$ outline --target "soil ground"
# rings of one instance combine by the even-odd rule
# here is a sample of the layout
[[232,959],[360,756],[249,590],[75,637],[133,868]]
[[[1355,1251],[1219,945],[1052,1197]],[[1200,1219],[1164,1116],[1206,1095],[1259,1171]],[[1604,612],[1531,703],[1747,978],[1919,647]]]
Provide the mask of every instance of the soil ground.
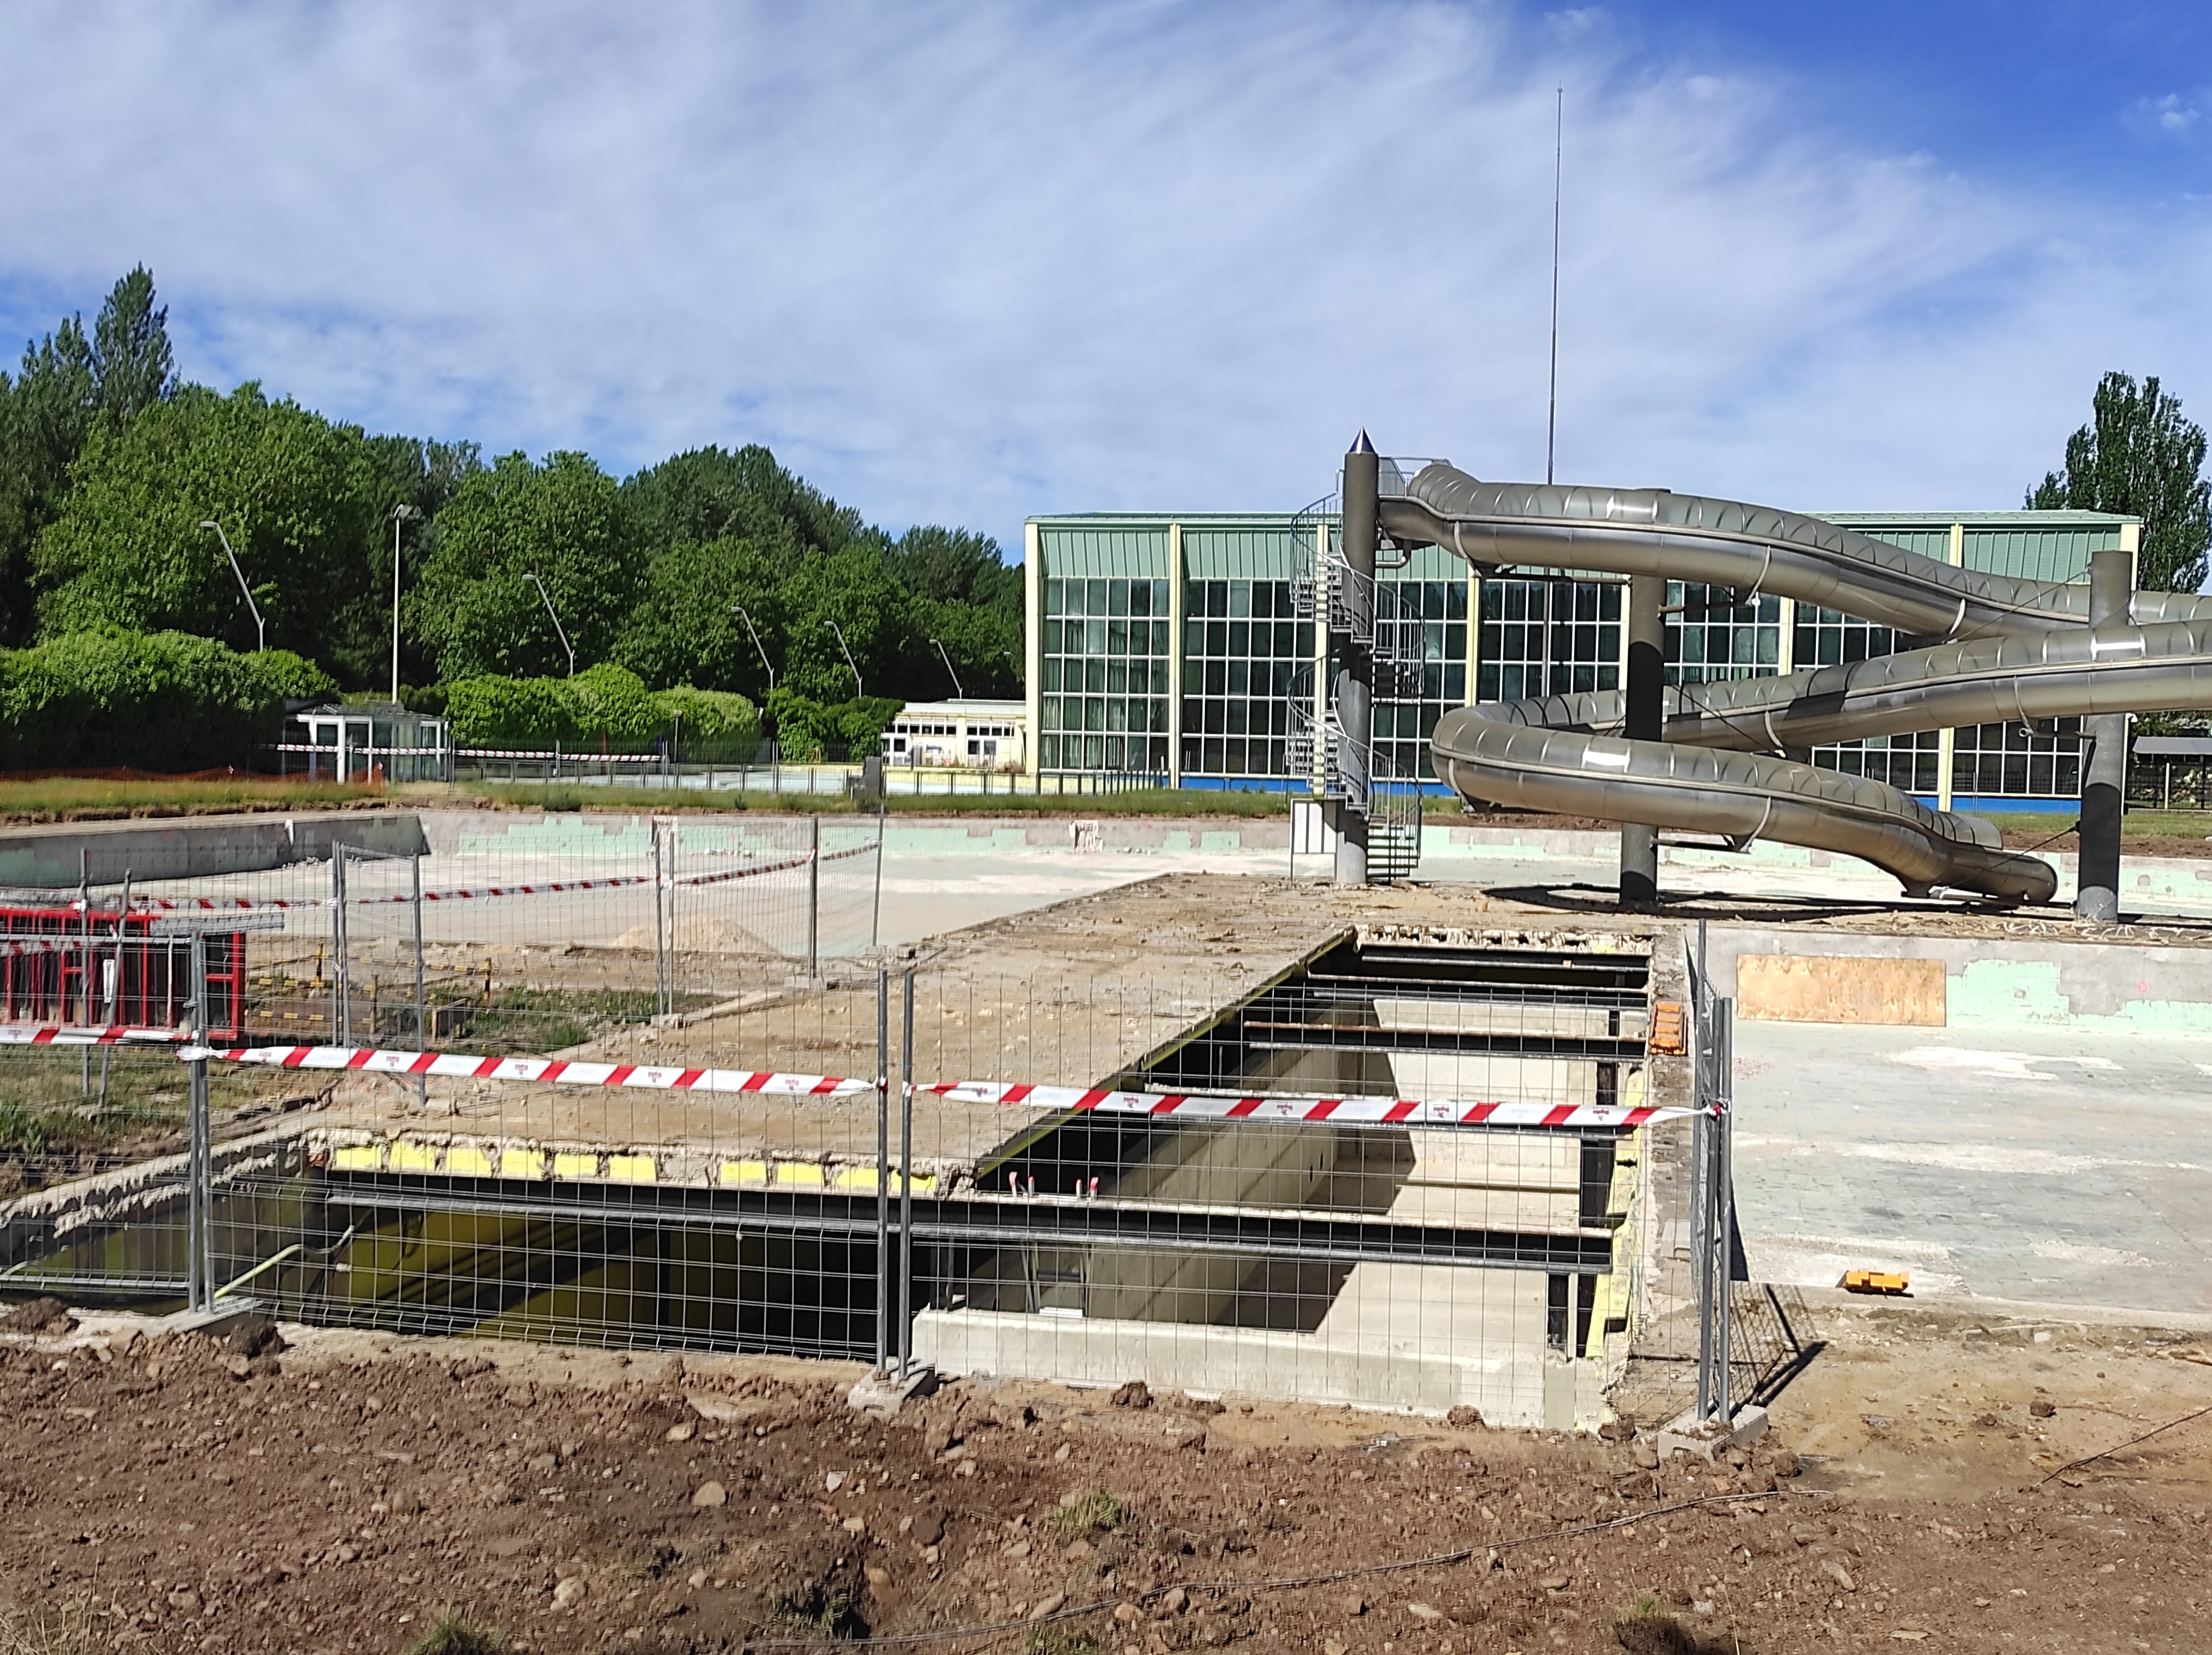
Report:
[[2212,1576],[2206,1567],[2209,1415],[2075,1470],[2058,1468],[2212,1403],[2212,1364],[2195,1332],[1936,1314],[1906,1302],[1823,1306],[1827,1345],[1774,1405],[1775,1432],[1737,1464],[1650,1461],[1646,1446],[1224,1397],[1219,1403],[962,1381],[884,1422],[850,1410],[842,1395],[858,1369],[763,1358],[638,1355],[284,1328],[291,1349],[252,1358],[123,1317],[90,1317],[70,1332],[1,1335],[0,1377],[15,1417],[0,1488],[0,1628],[72,1627],[81,1649],[400,1652],[450,1608],[529,1652],[821,1647],[820,1639],[936,1634],[924,1649],[1140,1652],[1214,1647],[1351,1652],[1872,1650],[2194,1651],[2206,1647]]

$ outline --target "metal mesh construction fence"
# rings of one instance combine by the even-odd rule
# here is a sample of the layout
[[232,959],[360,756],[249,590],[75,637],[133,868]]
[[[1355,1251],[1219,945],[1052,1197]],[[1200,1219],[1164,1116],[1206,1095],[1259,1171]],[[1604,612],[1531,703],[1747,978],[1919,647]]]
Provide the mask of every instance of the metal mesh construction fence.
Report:
[[[1642,956],[1455,957],[1456,975],[1430,975],[1408,949],[1344,948],[1256,981],[1234,960],[1197,973],[987,972],[870,955],[875,824],[768,818],[711,823],[552,820],[486,834],[474,868],[465,834],[417,856],[345,853],[278,868],[132,885],[132,912],[275,916],[282,929],[240,933],[246,985],[240,1027],[210,1035],[204,1222],[191,1222],[185,1072],[175,1043],[0,1051],[24,1126],[0,1137],[11,1193],[0,1228],[0,1289],[155,1300],[181,1295],[197,1252],[210,1300],[256,1300],[297,1319],[410,1331],[929,1361],[959,1371],[1285,1394],[1556,1425],[1592,1422],[1626,1361],[1650,1226],[1645,1146],[1679,1127],[1646,1096],[1650,988]],[[105,1104],[86,1078],[106,1064]]]

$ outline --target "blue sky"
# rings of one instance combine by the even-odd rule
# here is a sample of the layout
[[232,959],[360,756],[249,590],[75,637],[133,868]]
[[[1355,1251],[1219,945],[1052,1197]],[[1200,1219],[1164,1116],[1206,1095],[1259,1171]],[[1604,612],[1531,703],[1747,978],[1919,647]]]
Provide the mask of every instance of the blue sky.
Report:
[[187,375],[227,386],[244,378],[369,427],[478,440],[490,452],[580,447],[621,471],[691,446],[756,440],[875,521],[963,523],[1015,543],[1025,513],[1092,509],[1289,509],[1322,494],[1352,431],[1500,479],[1542,474],[1553,88],[1567,89],[1559,471],[1565,480],[1710,492],[1803,508],[2001,508],[2054,463],[2104,368],[2160,373],[2200,419],[2212,410],[2212,8],[2117,4],[1634,4],[1565,9],[1459,3],[696,5],[110,5],[30,3],[1,11],[0,340],[42,332],[140,259],[155,268]]

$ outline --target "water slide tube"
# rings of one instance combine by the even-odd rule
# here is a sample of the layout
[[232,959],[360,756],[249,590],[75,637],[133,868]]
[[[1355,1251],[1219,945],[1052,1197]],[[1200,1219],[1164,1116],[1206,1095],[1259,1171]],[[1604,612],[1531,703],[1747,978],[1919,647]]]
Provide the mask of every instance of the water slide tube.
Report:
[[2057,883],[2047,863],[2003,850],[1996,826],[1976,816],[1933,810],[1889,785],[1780,756],[1831,742],[1976,724],[2212,706],[2212,600],[2188,594],[2136,592],[2126,619],[2092,628],[2087,585],[2037,582],[1961,569],[1812,518],[1735,502],[1670,493],[1483,482],[1440,462],[1380,502],[1381,530],[1401,545],[1437,544],[1476,564],[1659,577],[1794,598],[1935,641],[1930,647],[1790,675],[1667,688],[1662,741],[1624,739],[1626,695],[1618,690],[1457,708],[1438,720],[1432,743],[1437,775],[1464,797],[1508,806],[1720,834],[1741,843],[1762,837],[1860,858],[1891,871],[1915,895],[1943,888],[2008,901],[2048,902]]

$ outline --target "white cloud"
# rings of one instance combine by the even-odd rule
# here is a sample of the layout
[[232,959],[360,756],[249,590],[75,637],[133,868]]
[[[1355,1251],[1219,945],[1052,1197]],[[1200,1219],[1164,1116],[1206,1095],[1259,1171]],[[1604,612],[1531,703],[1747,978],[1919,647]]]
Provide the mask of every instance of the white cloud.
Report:
[[1622,56],[1595,15],[1309,2],[1285,6],[427,7],[16,7],[0,15],[0,55],[16,70],[0,118],[1,288],[19,333],[142,258],[156,268],[188,373],[222,382],[246,377],[374,427],[482,438],[491,448],[584,446],[624,469],[696,443],[757,440],[878,521],[960,520],[1011,537],[1024,512],[1103,507],[1291,507],[1322,492],[1352,429],[1496,476],[1541,471],[1553,88],[1568,88],[1560,431],[1561,475],[1822,506],[2004,506],[2056,456],[2104,367],[2161,372],[2185,397],[2201,378],[2207,250],[2200,225],[2136,226],[2065,201],[2023,202],[1863,136],[1807,125],[1787,84],[1701,61],[1695,74]]

